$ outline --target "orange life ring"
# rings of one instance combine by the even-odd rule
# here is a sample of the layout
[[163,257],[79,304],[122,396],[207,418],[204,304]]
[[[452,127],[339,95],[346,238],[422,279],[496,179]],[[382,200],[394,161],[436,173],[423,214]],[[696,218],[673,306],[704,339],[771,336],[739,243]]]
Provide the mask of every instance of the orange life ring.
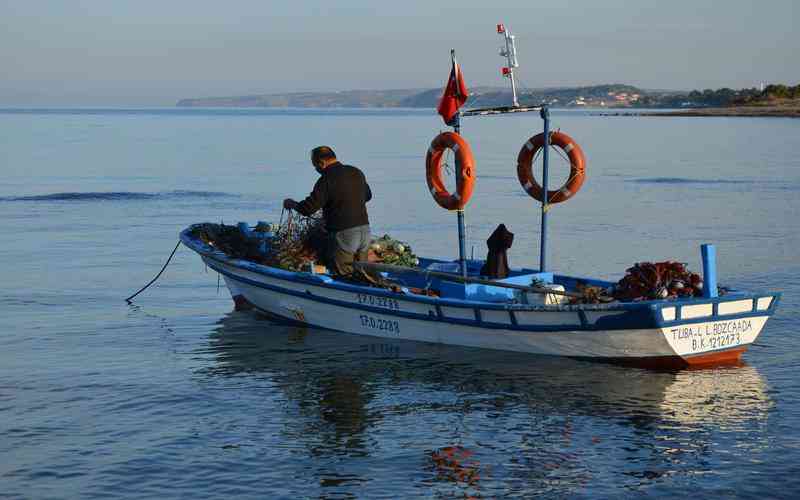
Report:
[[[452,132],[443,132],[434,138],[426,156],[426,178],[428,187],[434,199],[439,205],[448,210],[462,210],[467,204],[473,192],[475,175],[474,160],[469,144],[459,134]],[[450,194],[446,188],[442,176],[442,159],[445,149],[450,149],[455,153],[456,173],[456,193]]]
[[[585,168],[586,162],[584,154],[579,145],[570,137],[566,134],[561,132],[553,132],[550,136],[550,144],[560,147],[568,156],[570,163],[570,176],[566,183],[557,190],[548,190],[548,203],[559,203],[567,200],[576,194],[580,189],[585,179]],[[544,145],[544,134],[540,133],[532,137],[524,144],[519,153],[518,158],[517,173],[519,181],[525,191],[538,201],[543,201],[543,188],[536,180],[533,173],[533,158]]]

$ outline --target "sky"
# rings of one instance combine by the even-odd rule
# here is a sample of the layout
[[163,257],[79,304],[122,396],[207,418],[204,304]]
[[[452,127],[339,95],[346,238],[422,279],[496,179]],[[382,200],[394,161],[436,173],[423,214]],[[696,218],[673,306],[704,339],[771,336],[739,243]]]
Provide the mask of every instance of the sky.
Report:
[[443,86],[449,71],[449,50],[455,49],[468,85],[506,86],[499,73],[504,61],[497,53],[503,39],[496,33],[495,23],[503,22],[517,37],[520,82],[525,88],[621,83],[652,89],[744,88],[766,83],[800,84],[800,3],[795,0],[560,0],[552,3],[539,0],[492,1],[380,0],[211,1],[201,0],[0,0],[0,106],[55,105],[113,105],[170,106],[181,98],[356,89],[434,88]]

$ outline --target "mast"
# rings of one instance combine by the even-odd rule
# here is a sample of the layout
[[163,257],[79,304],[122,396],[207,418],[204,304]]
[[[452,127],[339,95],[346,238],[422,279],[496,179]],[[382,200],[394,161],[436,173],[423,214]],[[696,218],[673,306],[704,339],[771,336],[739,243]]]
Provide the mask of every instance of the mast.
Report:
[[497,33],[504,35],[505,47],[500,48],[499,54],[506,59],[507,65],[501,69],[502,75],[510,79],[512,94],[512,107],[520,107],[516,91],[516,84],[514,72],[514,68],[519,67],[516,54],[515,40],[515,36],[508,31],[503,24],[497,24]]
[[[497,33],[503,35],[505,46],[500,48],[499,54],[506,59],[506,65],[502,69],[502,75],[510,79],[512,95],[512,106],[501,106],[459,111],[454,126],[456,133],[460,132],[460,116],[476,116],[534,111],[538,110],[543,123],[543,129],[544,141],[542,158],[543,162],[543,193],[541,207],[541,220],[539,258],[539,272],[545,272],[547,268],[547,222],[550,205],[548,194],[549,160],[549,150],[551,138],[550,110],[546,103],[538,106],[520,106],[517,94],[517,85],[514,69],[519,67],[515,44],[515,36],[510,33],[503,24],[497,24]],[[462,276],[466,276],[465,241],[465,227],[463,211],[458,211],[459,247],[459,259]],[[451,58],[455,61],[455,52],[451,50]]]
[[[543,128],[544,142],[542,158],[543,162],[543,193],[541,206],[540,257],[539,272],[546,272],[547,242],[547,213],[549,209],[548,190],[549,151],[550,141],[550,113],[547,105],[543,104],[540,110],[540,115],[543,121]],[[510,79],[512,94],[512,108],[520,108],[516,90],[516,85],[514,69],[519,67],[516,54],[515,37],[505,28],[504,24],[497,24],[497,33],[504,36],[505,47],[501,47],[499,52],[501,56],[506,58],[507,66],[502,68],[502,75]]]

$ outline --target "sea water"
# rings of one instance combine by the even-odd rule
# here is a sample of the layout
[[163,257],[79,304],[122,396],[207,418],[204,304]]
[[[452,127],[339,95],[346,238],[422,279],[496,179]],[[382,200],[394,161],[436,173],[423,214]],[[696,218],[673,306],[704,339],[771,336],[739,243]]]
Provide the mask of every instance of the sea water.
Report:
[[[561,273],[617,280],[637,261],[678,260],[699,272],[701,243],[716,244],[720,285],[784,292],[781,305],[740,367],[664,373],[555,358],[380,339],[281,325],[247,312],[236,312],[225,288],[191,251],[181,248],[160,280],[129,305],[122,300],[157,274],[176,242],[179,231],[195,222],[280,221],[282,198],[306,196],[316,179],[308,151],[321,143],[333,146],[342,161],[362,168],[375,194],[368,206],[373,230],[407,242],[418,255],[453,258],[458,254],[456,216],[436,206],[424,182],[424,157],[431,140],[444,126],[430,110],[207,110],[199,109],[75,110],[0,110],[0,317],[0,498],[180,497],[337,498],[558,497],[616,498],[620,496],[791,497],[800,485],[800,344],[797,324],[800,308],[800,120],[782,119],[606,116],[554,111],[552,124],[573,137],[587,153],[587,180],[579,194],[549,211],[548,269]],[[463,119],[463,133],[475,153],[478,179],[467,212],[467,254],[483,258],[491,231],[502,222],[516,235],[509,257],[512,266],[538,266],[539,206],[520,187],[515,173],[518,150],[543,125],[536,114]],[[551,185],[560,185],[569,173],[564,161],[554,154]]]

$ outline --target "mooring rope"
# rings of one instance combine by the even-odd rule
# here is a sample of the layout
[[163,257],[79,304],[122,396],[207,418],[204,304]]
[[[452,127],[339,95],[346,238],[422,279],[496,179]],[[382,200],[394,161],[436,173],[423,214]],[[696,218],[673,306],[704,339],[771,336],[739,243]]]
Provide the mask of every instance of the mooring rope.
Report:
[[[143,287],[135,293],[125,299],[126,302],[130,304],[133,299],[157,281],[166,269],[181,243],[180,239],[165,263],[157,275]],[[286,214],[286,227],[287,233],[291,231],[294,220],[293,219],[292,211],[283,209],[281,213],[279,227],[283,227],[284,223],[284,214]],[[308,217],[313,220],[318,220],[320,218]],[[219,280],[218,282],[218,292],[219,290]]]
[[176,245],[166,262],[162,268],[156,276],[148,283],[138,291],[124,300],[130,304],[133,298],[134,298],[154,283],[163,273],[169,264],[172,258],[181,244],[181,241],[179,240]]

